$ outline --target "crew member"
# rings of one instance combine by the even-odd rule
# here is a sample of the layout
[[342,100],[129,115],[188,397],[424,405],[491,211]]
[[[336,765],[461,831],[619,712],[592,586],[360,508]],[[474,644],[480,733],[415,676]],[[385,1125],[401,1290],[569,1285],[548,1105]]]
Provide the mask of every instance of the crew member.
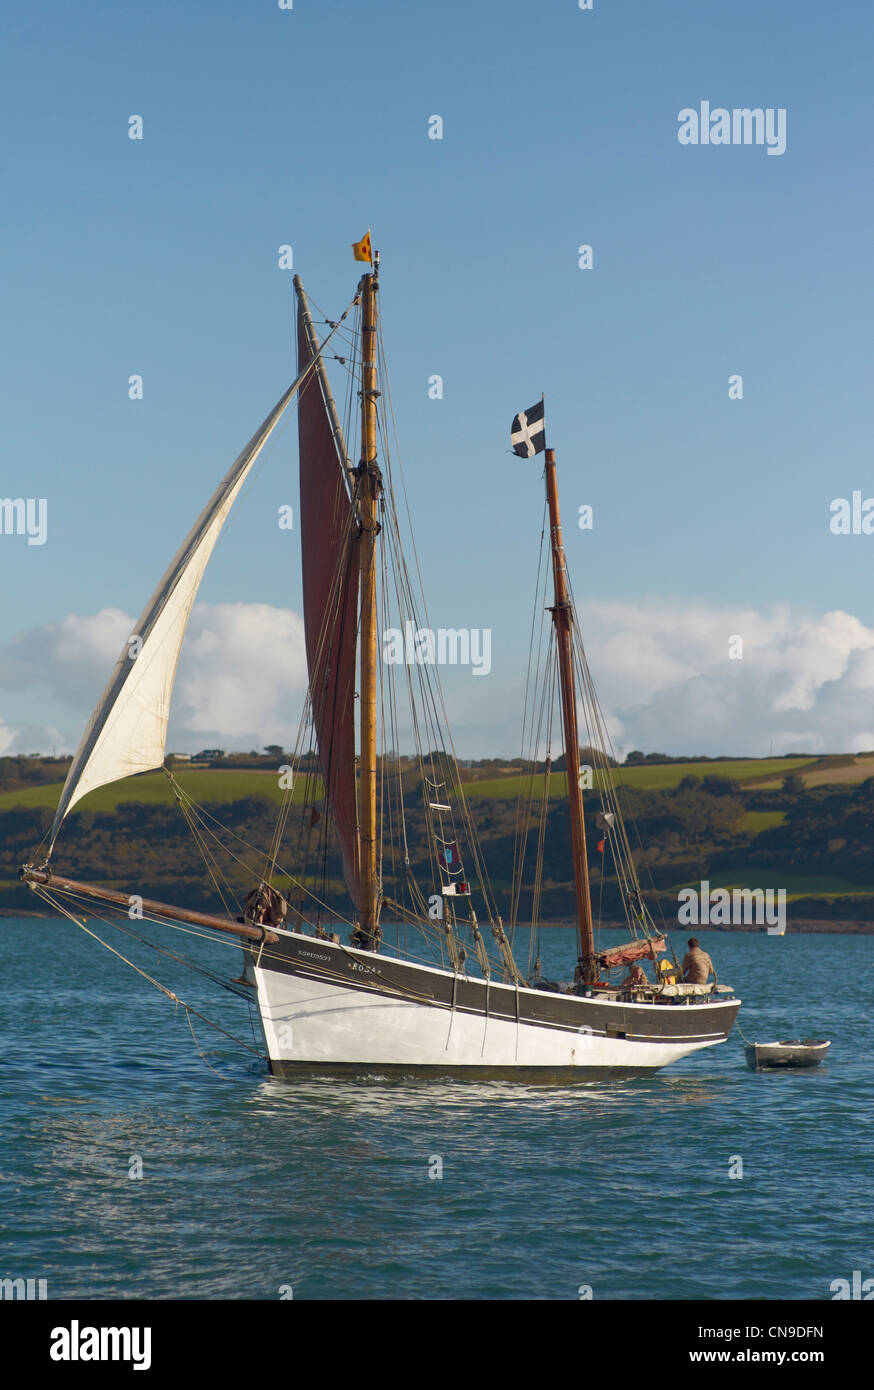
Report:
[[279,892],[271,886],[262,883],[250,892],[245,901],[244,910],[244,919],[259,924],[282,927],[286,919],[288,907],[287,902]]
[[716,973],[710,956],[700,946],[697,938],[692,937],[688,942],[689,950],[683,960],[683,981],[687,983],[700,984],[705,984],[711,972]]
[[648,980],[645,972],[639,962],[634,962],[629,965],[628,972],[620,984],[620,989],[648,984]]

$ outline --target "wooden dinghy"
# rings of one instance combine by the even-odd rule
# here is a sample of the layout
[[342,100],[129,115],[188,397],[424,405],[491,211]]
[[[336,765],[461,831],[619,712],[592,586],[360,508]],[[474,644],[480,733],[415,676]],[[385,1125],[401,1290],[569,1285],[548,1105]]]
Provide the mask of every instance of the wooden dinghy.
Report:
[[752,1069],[790,1068],[800,1068],[816,1066],[822,1062],[830,1045],[830,1040],[818,1040],[806,1039],[762,1044],[755,1043],[745,1046],[745,1053],[748,1064]]

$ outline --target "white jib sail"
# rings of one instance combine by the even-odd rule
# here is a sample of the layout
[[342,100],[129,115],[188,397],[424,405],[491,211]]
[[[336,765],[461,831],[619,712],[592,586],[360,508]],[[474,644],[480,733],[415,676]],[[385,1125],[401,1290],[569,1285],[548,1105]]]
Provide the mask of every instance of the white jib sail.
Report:
[[157,768],[163,763],[170,702],[180,652],[195,595],[220,531],[243,484],[278,421],[309,370],[312,362],[293,382],[225,476],[175,556],[120,655],[79,746],[66,780],[53,824],[49,854],[64,817],[79,800],[95,788],[139,772]]

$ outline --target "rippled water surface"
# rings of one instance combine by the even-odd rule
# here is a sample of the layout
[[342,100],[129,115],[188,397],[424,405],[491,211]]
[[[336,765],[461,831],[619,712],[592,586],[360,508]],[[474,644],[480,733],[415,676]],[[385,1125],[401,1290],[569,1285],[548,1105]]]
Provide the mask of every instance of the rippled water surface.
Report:
[[[0,920],[3,1080],[0,1107],[0,1276],[47,1278],[49,1297],[277,1298],[285,1285],[299,1298],[575,1298],[584,1284],[599,1298],[829,1298],[833,1278],[874,1275],[871,1183],[874,1113],[872,997],[874,937],[708,934],[703,942],[744,1000],[739,1025],[752,1040],[823,1036],[834,1040],[827,1065],[808,1073],[758,1074],[746,1069],[740,1037],[644,1079],[599,1081],[560,1089],[505,1084],[276,1082],[258,1058],[192,1017],[66,921]],[[140,966],[251,1046],[257,1040],[245,1003],[101,924],[88,922]],[[238,949],[152,928],[149,935],[232,976],[239,972]],[[553,929],[543,952],[546,972],[574,959],[572,934]]]

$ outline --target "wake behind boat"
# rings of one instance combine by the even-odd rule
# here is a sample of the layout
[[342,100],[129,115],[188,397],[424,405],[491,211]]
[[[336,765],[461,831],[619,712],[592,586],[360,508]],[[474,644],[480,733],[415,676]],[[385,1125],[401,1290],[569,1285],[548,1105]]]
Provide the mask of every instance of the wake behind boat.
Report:
[[[515,876],[509,922],[500,916],[446,722],[434,648],[439,640],[459,658],[459,632],[436,638],[406,558],[393,479],[392,414],[378,317],[379,257],[372,257],[368,235],[354,250],[371,268],[362,276],[351,304],[320,341],[303,286],[296,277],[299,374],[227,474],[176,555],[136,627],[137,653],[126,643],[73,761],[47,843],[21,873],[35,891],[69,917],[85,902],[128,907],[129,895],[57,875],[50,861],[64,818],[87,792],[125,776],[162,766],[222,897],[238,907],[221,916],[141,899],[142,917],[239,937],[245,958],[238,987],[255,1001],[271,1072],[565,1080],[602,1070],[649,1071],[727,1039],[740,1006],[728,985],[681,982],[679,964],[645,903],[620,804],[607,735],[576,620],[562,539],[555,451],[547,448],[543,402],[513,420],[513,450],[523,458],[545,455],[546,508],[544,586],[552,579],[546,623],[524,723],[532,752],[517,809]],[[212,549],[240,488],[293,397],[298,403],[304,620],[309,690],[273,839],[257,866],[236,853],[236,870],[221,868],[219,850],[231,851],[164,762],[173,679],[190,612]],[[513,952],[521,904],[528,901],[537,942],[548,793],[556,777],[568,807],[578,940],[576,966],[563,981],[544,980],[535,943],[523,972]],[[610,855],[630,937],[623,946],[599,950],[592,906],[583,788],[596,793],[599,874]],[[327,346],[336,338],[346,376],[345,408],[338,410],[326,373]],[[579,714],[583,713],[593,768],[580,768]],[[405,738],[416,748],[407,759],[393,753]],[[545,773],[534,773],[537,750],[545,750]],[[565,775],[553,767],[554,744],[564,761]],[[409,846],[423,837],[428,851],[416,855]]]

